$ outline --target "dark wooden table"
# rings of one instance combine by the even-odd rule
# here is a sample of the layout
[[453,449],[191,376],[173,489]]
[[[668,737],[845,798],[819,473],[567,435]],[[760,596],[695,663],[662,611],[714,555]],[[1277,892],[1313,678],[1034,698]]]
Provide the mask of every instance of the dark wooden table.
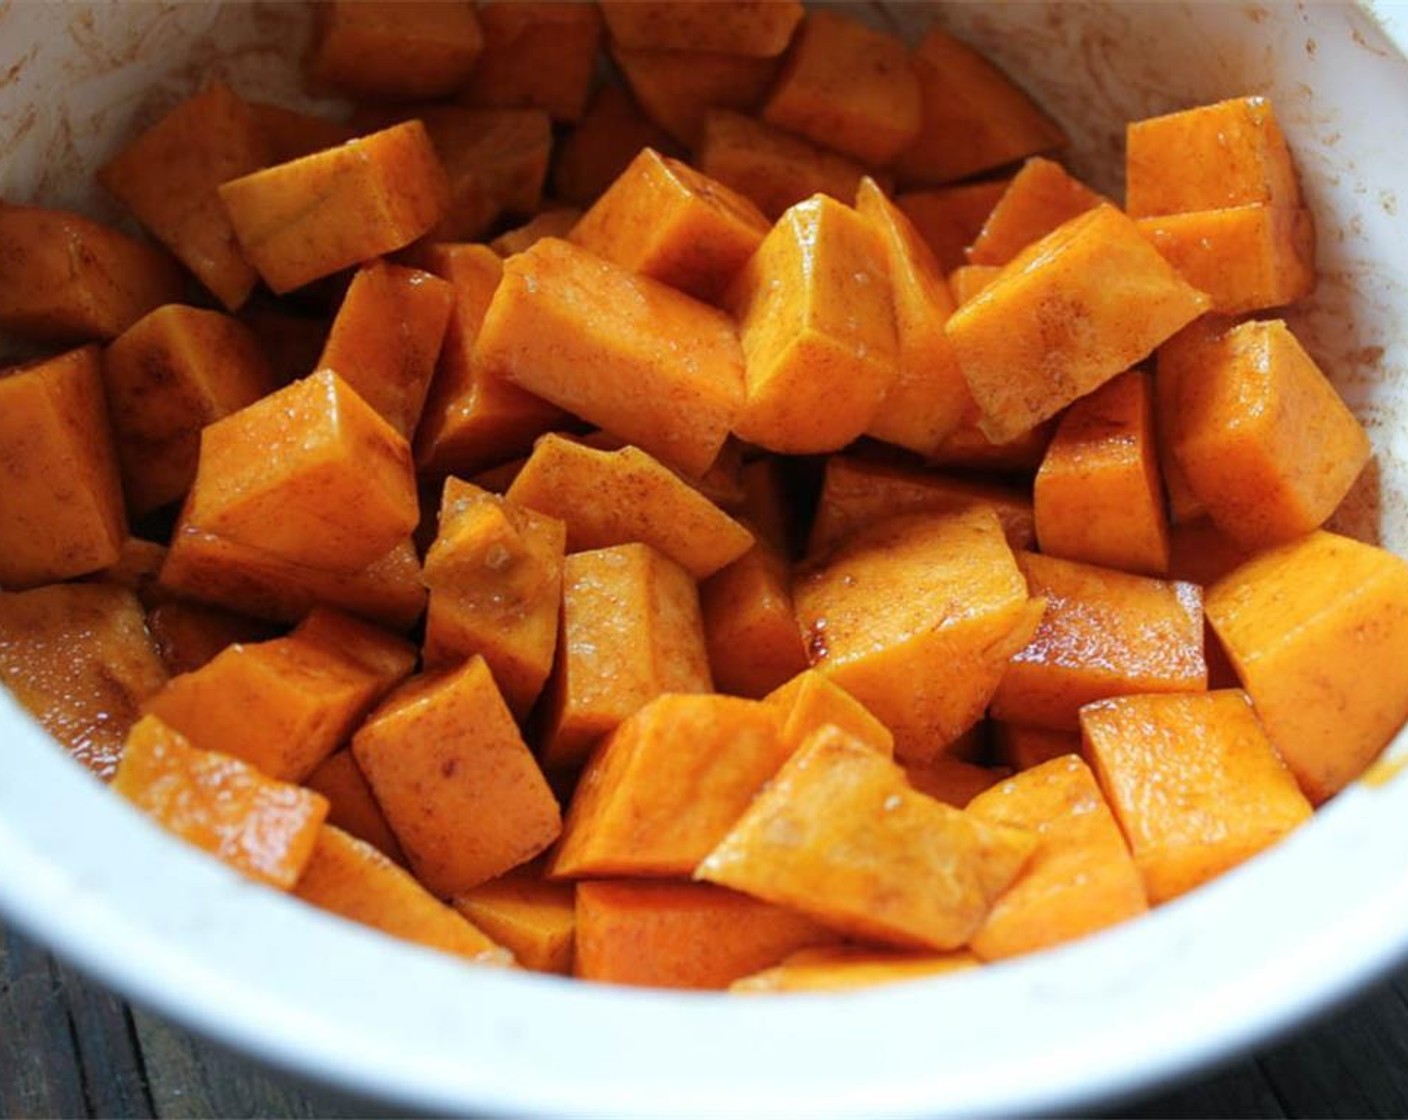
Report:
[[[387,1108],[295,1084],[136,1009],[62,965],[17,935],[0,932],[0,1117],[347,1117],[385,1114]],[[1407,969],[1326,1019],[1221,1071],[1110,1110],[1109,1115],[1143,1117],[1408,1117],[1408,973]]]

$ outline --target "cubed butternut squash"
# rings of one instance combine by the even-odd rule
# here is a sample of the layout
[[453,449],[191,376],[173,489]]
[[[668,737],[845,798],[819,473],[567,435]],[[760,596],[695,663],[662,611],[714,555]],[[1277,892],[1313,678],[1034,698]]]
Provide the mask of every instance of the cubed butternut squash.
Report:
[[773,967],[737,980],[729,988],[730,992],[749,995],[801,991],[843,991],[935,976],[978,966],[978,960],[965,950],[942,953],[907,952],[892,950],[879,950],[849,945],[836,945],[798,950]]
[[179,600],[167,600],[151,606],[147,611],[146,624],[162,662],[172,677],[200,668],[229,646],[241,642],[261,641],[274,636],[269,624],[221,608]]
[[1267,737],[1245,693],[1236,689],[1201,694],[1125,696],[1095,703],[1081,710],[1080,719],[1085,751],[1132,851],[1151,903],[1162,903],[1189,891],[1270,846],[1311,817],[1312,808]]
[[544,110],[556,121],[574,122],[582,116],[595,70],[602,33],[602,18],[596,5],[548,0],[491,0],[478,6],[477,13],[484,40],[482,52],[457,97],[469,105],[493,108],[534,108]]
[[778,722],[784,757],[791,757],[814,732],[828,725],[833,725],[887,757],[894,756],[894,739],[892,733],[856,699],[826,676],[814,670],[806,669],[767,695],[763,701],[773,712]]
[[906,779],[913,789],[954,808],[963,809],[979,794],[1010,777],[1011,772],[1008,768],[983,766],[946,753],[928,761],[904,765]]
[[955,306],[961,306],[980,294],[1001,272],[1000,266],[964,265],[953,270],[948,277],[948,284]]
[[269,103],[250,102],[248,106],[258,128],[263,134],[270,164],[283,163],[339,145],[353,139],[357,133],[347,123]]
[[1028,245],[1070,220],[1108,200],[1073,177],[1059,163],[1040,157],[1032,157],[1023,164],[989,214],[967,251],[967,260],[974,265],[1002,266],[1007,263]]
[[700,584],[700,595],[703,626],[713,680],[718,691],[744,697],[761,698],[807,669],[807,656],[795,619],[790,589],[790,569],[780,555],[768,544],[760,543]]
[[995,721],[990,723],[995,753],[1002,762],[1016,771],[1025,771],[1065,755],[1079,754],[1081,747],[1079,732],[1045,728]]
[[532,247],[538,241],[548,237],[567,238],[583,216],[582,211],[572,207],[558,207],[541,211],[526,223],[501,234],[490,242],[490,247],[501,256],[508,257]]
[[566,202],[585,207],[595,201],[643,149],[652,148],[666,155],[678,155],[669,134],[644,114],[629,92],[616,84],[603,84],[594,92],[578,124],[556,147],[551,179],[554,194]]
[[456,91],[470,75],[484,47],[484,36],[470,0],[330,0],[318,6],[319,26],[304,68],[312,82],[366,100],[410,100],[436,98]]
[[573,884],[547,881],[531,864],[456,896],[450,904],[471,922],[512,953],[521,966],[536,971],[566,975],[572,971],[576,925],[575,888]]
[[901,192],[894,202],[909,218],[931,249],[941,269],[948,274],[968,261],[966,250],[978,237],[989,215],[1008,188],[1010,179],[994,179],[927,190]]
[[103,391],[98,347],[89,346],[0,372],[0,526],[0,588],[13,589],[42,585],[105,568],[116,562],[128,533],[120,478]]
[[751,115],[759,107],[777,75],[782,60],[778,57],[760,57],[707,51],[691,47],[675,49],[631,48],[613,41],[611,54],[645,116],[675,142],[692,149],[698,148],[704,136],[706,118],[712,109]]
[[600,6],[613,39],[624,46],[657,49],[711,51],[726,54],[769,57],[783,53],[804,13],[800,0],[717,0],[706,7],[676,0],[605,0]]
[[329,805],[326,822],[375,848],[396,863],[405,866],[406,858],[350,749],[345,748],[335,752],[318,765],[305,781],[306,786],[325,797]]

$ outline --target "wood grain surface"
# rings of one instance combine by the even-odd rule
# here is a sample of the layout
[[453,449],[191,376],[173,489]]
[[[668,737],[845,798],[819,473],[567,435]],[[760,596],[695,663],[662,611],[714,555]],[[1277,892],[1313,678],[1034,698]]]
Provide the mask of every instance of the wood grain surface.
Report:
[[[0,931],[0,1117],[271,1118],[358,1117],[402,1112],[295,1083],[131,1007],[15,934]],[[1136,1117],[1408,1117],[1408,972],[1407,968],[1346,1007],[1281,1042],[1212,1074],[1198,1076],[1179,1086],[1109,1107],[1104,1115]]]

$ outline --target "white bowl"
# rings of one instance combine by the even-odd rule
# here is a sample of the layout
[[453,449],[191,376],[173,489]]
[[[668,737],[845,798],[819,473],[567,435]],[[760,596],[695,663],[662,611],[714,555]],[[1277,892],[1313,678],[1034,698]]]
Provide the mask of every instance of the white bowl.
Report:
[[[135,1000],[269,1063],[361,1094],[436,1111],[621,1116],[1010,1114],[1071,1107],[1152,1085],[1263,1039],[1379,975],[1408,949],[1408,781],[1351,788],[1281,847],[1149,917],[1067,948],[967,974],[846,995],[754,999],[618,989],[469,967],[336,920],[248,882],[163,835],[69,761],[3,693],[0,697],[0,906],[5,919]],[[1075,169],[1110,190],[1125,120],[1246,92],[1270,94],[1295,150],[1319,225],[1321,288],[1293,323],[1371,429],[1377,469],[1347,513],[1345,527],[1408,553],[1408,244],[1402,126],[1408,102],[1403,15],[1345,5],[1109,3],[954,5],[943,18],[1013,71],[1073,132]],[[49,201],[111,216],[87,174],[152,107],[217,71],[267,98],[298,102],[293,65],[306,15],[292,6],[0,4],[0,197]],[[930,18],[917,4],[892,6],[893,22],[913,32]]]

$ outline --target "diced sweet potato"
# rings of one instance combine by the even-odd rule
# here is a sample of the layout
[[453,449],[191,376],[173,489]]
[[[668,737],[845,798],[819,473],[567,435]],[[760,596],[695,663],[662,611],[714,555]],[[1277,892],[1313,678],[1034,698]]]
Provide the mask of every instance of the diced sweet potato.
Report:
[[1128,124],[1126,156],[1126,200],[1128,213],[1135,218],[1227,208],[1250,204],[1264,204],[1295,209],[1303,203],[1293,160],[1269,100],[1259,96],[1246,96]]
[[1217,528],[1210,519],[1204,517],[1172,527],[1170,534],[1171,548],[1169,574],[1170,578],[1195,583],[1206,588],[1215,583],[1250,558],[1253,552],[1235,543]]
[[1079,732],[1059,730],[993,721],[990,725],[997,756],[1007,765],[1018,771],[1025,771],[1065,755],[1079,754],[1081,747]]
[[147,610],[146,625],[162,662],[171,676],[190,672],[206,664],[226,648],[238,642],[262,641],[274,635],[266,623],[221,608],[178,600],[159,602]]
[[1235,689],[1197,695],[1120,697],[1084,707],[1080,717],[1085,750],[1130,847],[1151,902],[1157,904],[1181,895],[1261,851],[1310,818],[1313,810],[1264,732],[1245,693]]
[[894,740],[890,730],[844,689],[819,672],[809,669],[800,673],[764,698],[764,703],[772,709],[779,722],[779,731],[784,757],[793,755],[810,735],[828,724],[836,727],[888,757],[894,754]]
[[790,571],[781,557],[768,544],[758,543],[742,556],[706,580],[700,586],[701,611],[712,676],[719,692],[759,699],[807,669],[807,656],[795,619],[790,589]]
[[173,835],[203,849],[254,880],[286,891],[292,888],[308,863],[328,808],[327,800],[315,792],[267,777],[240,759],[194,748],[183,736],[153,716],[145,716],[131,728],[111,787]]
[[743,401],[742,355],[735,326],[725,315],[652,279],[632,274],[569,243],[548,238],[505,263],[503,276],[481,326],[474,359],[492,377],[499,377],[609,430],[691,475],[702,474],[716,458]]
[[0,593],[0,683],[83,765],[105,780],[114,774],[127,733],[138,718],[141,704],[166,683],[166,673],[145,627],[141,606],[131,591],[110,583],[52,585],[20,593]]
[[1321,804],[1362,773],[1408,718],[1408,564],[1390,552],[1324,531],[1261,553],[1217,582],[1207,593],[1207,617],[1221,640],[1270,737],[1312,802]]
[[157,306],[179,299],[184,285],[177,265],[161,252],[120,232],[68,211],[0,204],[0,328],[23,338],[56,342],[76,342],[113,338]]
[[674,50],[628,48],[613,42],[611,54],[646,117],[676,142],[692,149],[698,148],[704,136],[706,116],[714,109],[750,115],[759,107],[778,73],[781,59],[712,52],[690,47]]
[[714,301],[762,243],[771,226],[751,201],[682,163],[645,148],[572,230],[568,240],[629,270],[646,275],[703,300]]
[[734,426],[739,437],[777,452],[804,453],[834,451],[865,432],[899,373],[894,307],[884,246],[871,226],[849,207],[821,194],[788,209],[723,297],[738,320],[746,371],[746,400]]
[[894,162],[901,181],[905,186],[948,183],[1066,144],[1065,133],[1034,101],[985,57],[941,29],[933,27],[915,49],[911,60],[922,91],[921,128],[912,143]]
[[352,738],[353,753],[419,881],[440,897],[453,896],[498,876],[540,853],[558,837],[562,824],[557,802],[520,734],[483,658],[473,657],[459,668],[417,676],[386,698]]
[[567,238],[583,216],[582,211],[570,206],[543,210],[527,222],[494,238],[490,243],[490,247],[501,256],[507,257],[526,250],[546,237]]
[[753,544],[752,534],[670,470],[638,448],[627,446],[618,451],[600,451],[552,433],[542,438],[506,493],[507,500],[561,520],[566,526],[568,551],[578,552],[634,542],[646,543],[684,568],[696,579],[704,579],[741,557]]
[[603,84],[594,93],[575,129],[557,146],[551,180],[554,193],[563,200],[584,207],[595,201],[643,148],[653,148],[667,155],[678,154],[668,134],[645,116],[627,91],[614,84]]
[[574,884],[547,881],[529,865],[457,896],[450,902],[454,908],[496,941],[511,951],[521,966],[532,970],[566,975],[572,972],[576,924]]
[[308,777],[304,784],[327,799],[329,807],[325,822],[374,847],[396,863],[405,866],[406,858],[351,751],[347,748],[336,751],[322,762]]
[[293,893],[310,904],[391,935],[486,965],[512,965],[512,954],[493,942],[465,917],[433,897],[406,872],[372,846],[326,824],[319,832],[312,856]]
[[1071,219],[1108,201],[1072,176],[1059,163],[1040,157],[1034,157],[1027,160],[1010,182],[968,248],[967,258],[973,265],[1004,266],[1023,249]]
[[754,533],[756,538],[767,542],[785,558],[791,556],[793,550],[794,518],[788,495],[785,461],[775,456],[765,456],[741,465],[739,478],[744,494],[738,508],[738,516]]
[[1108,697],[1140,693],[1205,691],[1208,673],[1203,653],[1202,596],[1197,585],[1157,580],[1031,553],[1017,556],[1032,595],[1046,599],[1046,610],[1029,644],[1014,654],[992,698],[991,715],[1001,721],[1072,731],[1078,728],[1077,712],[1085,704]]
[[314,646],[354,665],[375,680],[378,694],[389,690],[410,674],[416,666],[417,656],[414,646],[402,637],[337,610],[319,606],[311,610],[292,631],[291,637],[302,643]]
[[752,200],[769,219],[778,219],[788,208],[817,194],[825,194],[843,203],[852,200],[867,169],[846,157],[815,146],[800,138],[735,112],[719,109],[706,112],[701,139],[695,147],[695,162],[700,171]]
[[989,506],[997,516],[1009,545],[1014,549],[1030,547],[1035,540],[1034,517],[1031,500],[1011,487],[869,461],[855,456],[835,455],[827,461],[807,549],[809,556],[820,557],[857,531],[889,517],[913,513],[953,513],[973,505]]
[[1175,453],[1181,380],[1184,370],[1205,365],[1216,352],[1218,339],[1234,324],[1233,320],[1213,314],[1207,314],[1195,320],[1161,345],[1156,352],[1155,379],[1155,419],[1161,472],[1168,500],[1170,519],[1175,524],[1207,517],[1206,507],[1193,491]]
[[837,945],[798,950],[773,967],[735,981],[729,988],[731,993],[752,994],[801,991],[842,991],[930,977],[977,966],[979,962],[971,953],[961,950],[943,954],[878,950],[848,945]]
[[320,151],[337,146],[354,138],[357,132],[344,122],[268,103],[250,102],[248,108],[264,138],[270,164],[284,163]]
[[627,47],[655,49],[713,51],[721,53],[765,57],[779,55],[786,48],[804,12],[799,0],[715,0],[706,7],[678,0],[606,0],[600,5],[613,39]]
[[872,166],[885,166],[914,140],[921,126],[921,97],[919,83],[911,67],[906,46],[896,35],[873,29],[824,7],[813,10],[803,22],[784,65],[759,115],[766,121]]
[[932,250],[941,268],[948,273],[967,262],[966,249],[979,235],[989,215],[1008,188],[1010,179],[995,179],[929,190],[900,193],[894,202],[907,216]]
[[654,698],[665,693],[709,692],[712,688],[695,584],[686,571],[645,544],[631,544],[568,556],[564,564],[562,622],[556,668],[550,684],[541,742],[542,759],[551,769],[571,768],[585,759],[595,742]]
[[1315,284],[1315,230],[1313,216],[1308,209],[1254,204],[1243,206],[1139,219],[1140,230],[1188,283],[1210,295],[1212,311],[1232,315],[1288,305],[1311,294]]
[[813,665],[853,695],[894,733],[897,755],[909,760],[933,758],[978,720],[1006,670],[1008,658],[1028,642],[1041,614],[1042,602],[1032,600],[993,511],[977,506],[953,513],[907,515],[884,520],[851,536],[818,568],[801,576],[793,588],[796,610]]
[[99,350],[90,346],[0,372],[0,522],[0,587],[11,589],[35,586],[102,569],[116,562],[127,534],[121,483],[103,395]]
[[331,0],[319,6],[320,23],[315,42],[304,66],[311,81],[367,100],[394,99],[411,100],[443,96],[456,90],[469,76],[484,46],[484,38],[472,4],[465,0]]
[[807,914],[846,934],[904,947],[947,950],[961,947],[977,931],[995,900],[1017,876],[1037,842],[1032,834],[1000,825],[989,825],[910,789],[901,767],[832,726],[816,732],[755,799],[727,837],[701,863],[695,876]]
[[423,125],[414,121],[350,141],[344,145],[238,177],[230,174],[218,190],[243,254],[273,291],[282,294],[347,267],[406,246],[433,228],[447,212],[450,201],[449,182]]
[[962,810],[977,796],[1010,776],[1011,771],[1005,768],[982,766],[947,753],[925,762],[904,765],[905,777],[912,788],[938,801]]
[[1220,529],[1243,547],[1256,548],[1291,540],[1320,526],[1341,502],[1373,452],[1366,433],[1322,372],[1282,321],[1250,321],[1229,329],[1179,368],[1173,448],[1188,483]]
[[217,191],[221,184],[268,166],[270,149],[264,132],[249,106],[224,84],[213,80],[200,93],[178,104],[154,125],[131,142],[97,172],[99,183],[114,196],[231,311],[245,303],[257,280],[256,270],[243,256],[231,221]]
[[1152,389],[1148,375],[1134,369],[1115,378],[1070,406],[1062,417],[1035,480],[1033,501],[1037,539],[1044,554],[1147,575],[1165,575],[1170,561],[1169,531],[1155,443]]
[[498,255],[484,245],[437,245],[425,253],[427,267],[454,285],[456,295],[438,365],[415,438],[416,460],[420,473],[433,479],[452,473],[468,474],[530,450],[534,439],[565,421],[562,410],[489,372],[483,361],[474,359],[474,350],[484,318],[504,270]]
[[334,371],[407,440],[415,433],[457,294],[451,284],[431,274],[378,261],[360,268],[349,286],[316,367]]
[[980,428],[981,413],[974,407],[950,435],[927,458],[935,466],[1028,477],[1038,468],[1055,427],[1051,420],[1040,423],[1009,440],[991,441]]
[[1003,959],[1064,943],[1145,913],[1148,907],[1144,883],[1108,804],[1087,764],[1078,755],[1067,755],[1026,771],[978,795],[967,807],[968,814],[986,822],[1027,830],[1037,835],[1038,844],[1026,868],[997,902],[971,942],[972,951],[983,960]]
[[1111,205],[1104,204],[1064,224],[1020,253],[982,293],[956,311],[945,328],[981,414],[980,427],[994,441],[1010,440],[1147,356],[1154,348],[1208,308],[1208,298],[1182,280],[1140,233],[1132,221]]
[[370,707],[394,683],[381,668],[369,669],[363,662],[296,635],[261,643],[231,646],[198,670],[175,678],[145,702],[142,708],[187,737],[195,746],[240,758],[272,777],[301,783],[328,756],[344,744]]
[[527,714],[551,671],[558,634],[566,528],[561,521],[452,478],[446,480],[440,511],[438,533],[425,558],[424,581],[431,592],[426,623],[425,658],[427,666],[455,663],[477,654],[484,657],[510,709],[520,717]]
[[786,759],[772,711],[760,703],[727,695],[659,695],[620,724],[594,753],[577,786],[550,871],[555,878],[618,876],[688,877],[702,858],[726,835],[758,791]]
[[977,296],[1001,273],[1000,266],[966,265],[955,269],[948,275],[948,284],[955,306],[961,306]]
[[580,118],[585,108],[602,35],[602,19],[596,5],[538,0],[490,0],[478,6],[477,12],[484,39],[484,49],[458,96],[465,104],[494,108],[535,108],[547,111],[554,120],[571,122]]
[[208,426],[202,433],[198,471],[185,514],[186,524],[238,544],[264,550],[292,563],[346,573],[356,572],[384,555],[415,528],[419,515],[409,448],[404,438],[330,370],[324,370],[274,393]]
[[108,347],[103,358],[103,374],[128,511],[135,517],[182,498],[195,478],[202,428],[254,402],[273,388],[273,375],[255,337],[237,320],[222,313],[169,303],[139,320]]
[[694,989],[724,989],[740,978],[776,963],[799,948],[832,940],[832,935],[811,920],[790,910],[712,886],[697,884],[606,881],[580,883],[577,888],[577,936],[574,974],[584,980],[641,986]]
[[928,246],[903,212],[868,177],[863,180],[855,201],[859,212],[878,233],[885,248],[895,310],[898,372],[868,429],[870,435],[923,454],[933,451],[959,424],[972,405],[971,396],[943,327],[955,307],[947,285]]

